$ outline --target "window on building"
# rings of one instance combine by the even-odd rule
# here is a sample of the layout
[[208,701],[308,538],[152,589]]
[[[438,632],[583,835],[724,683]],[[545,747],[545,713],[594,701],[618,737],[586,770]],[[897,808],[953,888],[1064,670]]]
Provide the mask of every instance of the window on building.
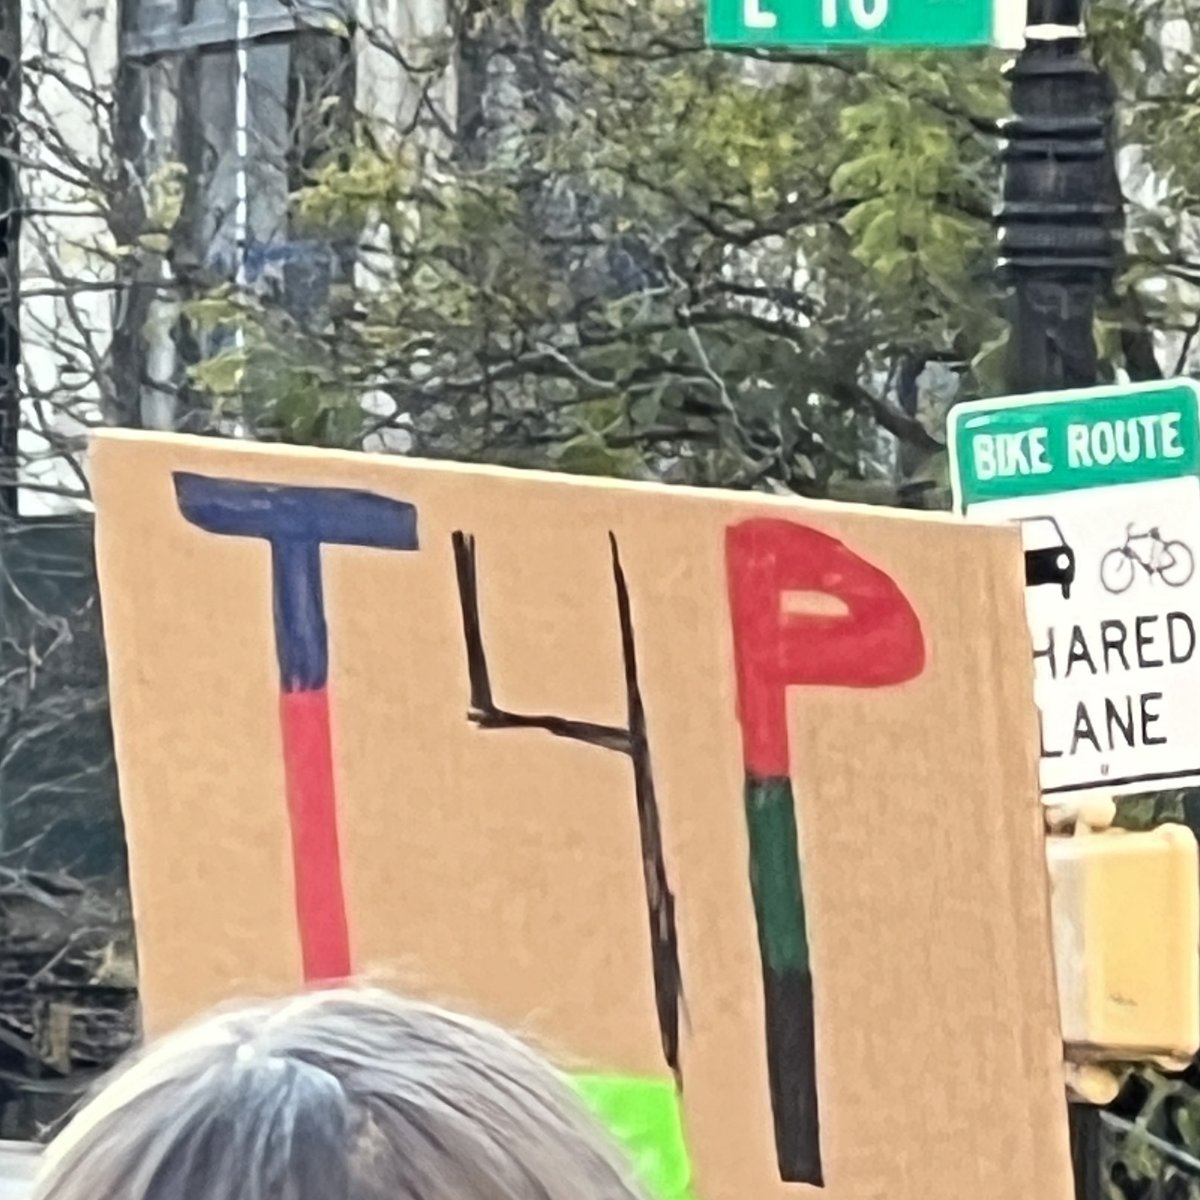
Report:
[[[348,131],[353,102],[352,24],[348,4],[333,0],[126,0],[121,43],[123,122],[144,186],[175,162],[183,167],[183,204],[162,267],[184,300],[222,281],[237,282],[272,297],[300,320],[321,308],[339,264],[336,246],[306,238],[294,228],[289,197],[338,132]],[[145,358],[134,367],[143,391],[143,425],[194,429],[206,407],[189,403],[186,368],[217,350],[233,331],[199,332],[177,314],[142,312],[132,321],[163,332],[152,338],[129,338],[127,353]]]

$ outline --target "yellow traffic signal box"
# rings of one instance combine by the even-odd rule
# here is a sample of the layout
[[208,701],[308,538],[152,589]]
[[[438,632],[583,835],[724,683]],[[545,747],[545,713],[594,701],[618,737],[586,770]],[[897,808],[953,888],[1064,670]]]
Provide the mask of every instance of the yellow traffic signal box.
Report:
[[1166,825],[1147,832],[1081,830],[1074,836],[1052,836],[1047,839],[1047,857],[1051,880],[1053,933],[1063,1037],[1068,1058],[1078,1062],[1156,1062],[1168,1068],[1185,1064],[1200,1047],[1200,869],[1196,839],[1186,826]]

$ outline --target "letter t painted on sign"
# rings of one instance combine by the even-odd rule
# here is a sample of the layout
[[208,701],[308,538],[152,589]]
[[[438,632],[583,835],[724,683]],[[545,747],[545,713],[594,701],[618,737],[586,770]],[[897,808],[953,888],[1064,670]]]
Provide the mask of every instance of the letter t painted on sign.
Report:
[[328,544],[403,551],[418,550],[416,507],[360,490],[270,485],[178,472],[174,476],[178,506],[186,521],[211,534],[264,539],[271,547],[275,643],[281,678],[280,713],[298,921],[304,976],[307,981],[341,980],[351,974],[351,955],[341,870],[328,696],[328,635],[324,609],[321,546]]

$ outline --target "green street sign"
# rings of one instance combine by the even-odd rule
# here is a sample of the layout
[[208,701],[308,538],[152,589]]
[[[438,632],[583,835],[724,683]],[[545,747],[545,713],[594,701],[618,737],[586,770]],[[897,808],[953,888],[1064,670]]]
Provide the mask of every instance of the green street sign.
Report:
[[708,42],[716,47],[847,49],[922,47],[939,48],[994,46],[1015,49],[1022,45],[1026,13],[1025,0],[708,0]]
[[970,403],[952,409],[948,433],[953,486],[957,505],[961,511],[979,503],[1200,475],[1199,386],[1185,379]]

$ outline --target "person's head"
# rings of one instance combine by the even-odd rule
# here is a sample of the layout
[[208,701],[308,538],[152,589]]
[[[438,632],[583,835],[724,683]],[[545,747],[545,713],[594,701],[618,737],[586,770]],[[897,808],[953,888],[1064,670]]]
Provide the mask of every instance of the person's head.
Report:
[[625,1159],[588,1114],[568,1084],[520,1042],[491,1025],[371,990],[342,989],[217,1015],[138,1053],[50,1143],[34,1200],[643,1200]]

